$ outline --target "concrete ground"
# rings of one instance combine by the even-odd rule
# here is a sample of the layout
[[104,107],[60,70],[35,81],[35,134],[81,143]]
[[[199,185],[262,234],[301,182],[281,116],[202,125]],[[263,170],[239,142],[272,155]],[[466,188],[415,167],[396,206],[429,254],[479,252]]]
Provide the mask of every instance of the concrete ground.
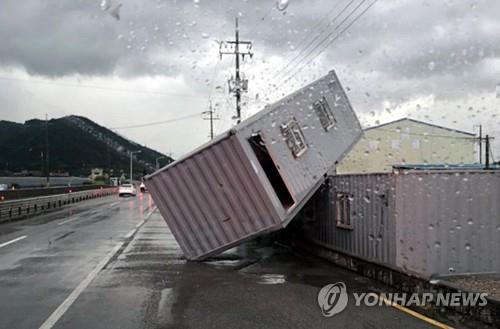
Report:
[[341,281],[345,283],[349,293],[380,290],[380,284],[315,258],[294,255],[287,249],[274,244],[251,242],[205,262],[187,262],[159,213],[155,211],[150,196],[146,194],[134,198],[122,199],[111,197],[88,201],[60,211],[23,221],[0,225],[0,328],[246,328],[425,328],[433,326],[415,316],[387,306],[376,307],[356,306],[352,297],[344,311],[330,318],[322,316],[317,300],[318,292],[324,285]]

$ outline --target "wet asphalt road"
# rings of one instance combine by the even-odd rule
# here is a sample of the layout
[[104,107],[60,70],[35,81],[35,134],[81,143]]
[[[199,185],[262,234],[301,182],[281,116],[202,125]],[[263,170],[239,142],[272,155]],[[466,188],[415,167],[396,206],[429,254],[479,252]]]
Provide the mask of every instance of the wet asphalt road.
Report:
[[[377,283],[312,257],[292,255],[286,248],[271,244],[252,242],[206,262],[198,263],[185,261],[178,246],[159,213],[155,211],[148,194],[134,198],[122,199],[111,197],[89,201],[46,215],[18,222],[0,225],[0,244],[25,236],[25,238],[0,248],[0,328],[39,328],[81,284],[104,259],[103,267],[79,293],[70,305],[60,313],[52,328],[313,328],[423,328],[430,327],[427,323],[390,307],[355,307],[351,300],[345,311],[331,318],[323,317],[317,304],[317,293],[324,284],[344,281],[350,291],[365,292],[381,288]],[[118,251],[107,262],[106,258],[114,248]],[[145,220],[145,224],[136,229]]]

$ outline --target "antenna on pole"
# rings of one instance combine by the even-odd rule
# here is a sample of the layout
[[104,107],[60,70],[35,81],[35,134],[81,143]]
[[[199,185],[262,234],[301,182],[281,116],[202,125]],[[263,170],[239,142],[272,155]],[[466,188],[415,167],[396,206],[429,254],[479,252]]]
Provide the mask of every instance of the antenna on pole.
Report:
[[237,124],[241,122],[241,96],[242,92],[248,92],[248,79],[242,77],[240,70],[240,57],[243,62],[247,55],[253,58],[253,50],[252,52],[253,43],[249,41],[239,41],[239,31],[238,18],[235,19],[235,41],[221,41],[219,49],[220,58],[222,59],[223,55],[235,55],[235,76],[230,78],[228,81],[229,92],[234,94],[236,101],[236,115],[232,118],[237,120]]

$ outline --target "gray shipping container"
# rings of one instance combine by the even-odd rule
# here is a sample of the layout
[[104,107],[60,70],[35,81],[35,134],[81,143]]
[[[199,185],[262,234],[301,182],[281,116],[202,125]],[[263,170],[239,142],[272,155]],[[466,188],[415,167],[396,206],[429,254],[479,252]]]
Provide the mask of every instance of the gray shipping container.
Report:
[[335,73],[331,73],[270,106],[182,158],[146,177],[145,183],[160,211],[188,259],[200,260],[235,246],[243,241],[285,227],[323,182],[327,173],[341,156],[360,138],[362,132],[359,122]]
[[[398,170],[393,173],[341,175],[332,176],[297,216],[297,225],[301,224],[299,233],[303,238],[328,249],[376,263],[399,269],[403,272],[426,278],[440,276],[475,273],[500,273],[500,215],[500,170]],[[341,206],[349,213],[349,228],[338,222]],[[342,206],[342,195],[349,197]]]

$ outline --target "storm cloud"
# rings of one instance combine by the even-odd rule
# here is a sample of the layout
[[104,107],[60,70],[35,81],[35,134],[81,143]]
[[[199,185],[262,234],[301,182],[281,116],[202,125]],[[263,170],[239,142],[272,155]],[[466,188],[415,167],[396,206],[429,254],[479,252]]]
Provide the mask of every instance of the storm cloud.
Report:
[[[308,1],[290,0],[287,9],[277,10],[275,0],[195,0],[123,0],[119,21],[100,8],[100,0],[67,1],[63,0],[5,0],[0,3],[0,85],[1,119],[21,121],[48,113],[52,116],[79,114],[111,127],[168,119],[205,111],[210,94],[222,119],[216,124],[219,132],[232,125],[233,101],[227,91],[225,80],[233,73],[233,59],[228,57],[219,58],[218,41],[234,38],[234,19],[239,16],[241,39],[254,41],[255,56],[245,61],[242,70],[251,82],[243,113],[248,116],[272,101],[333,69],[337,72],[362,122],[369,125],[410,115],[416,118],[469,131],[481,122],[491,134],[499,132],[498,108],[500,75],[500,26],[498,1],[414,1],[410,0],[378,1],[352,26],[321,53],[318,52],[343,28],[334,29],[357,4],[364,9],[373,1],[338,1],[316,0]],[[173,151],[175,157],[207,140],[206,121],[199,119],[143,130],[125,130],[121,134],[164,152]],[[157,92],[165,95],[126,93],[132,89]],[[96,85],[116,89],[107,91],[82,87],[86,85]],[[285,74],[277,75],[284,66],[298,56]],[[347,11],[333,23],[333,18],[347,5]],[[308,56],[304,55],[321,41],[322,45]],[[293,74],[306,63],[300,73]]]

